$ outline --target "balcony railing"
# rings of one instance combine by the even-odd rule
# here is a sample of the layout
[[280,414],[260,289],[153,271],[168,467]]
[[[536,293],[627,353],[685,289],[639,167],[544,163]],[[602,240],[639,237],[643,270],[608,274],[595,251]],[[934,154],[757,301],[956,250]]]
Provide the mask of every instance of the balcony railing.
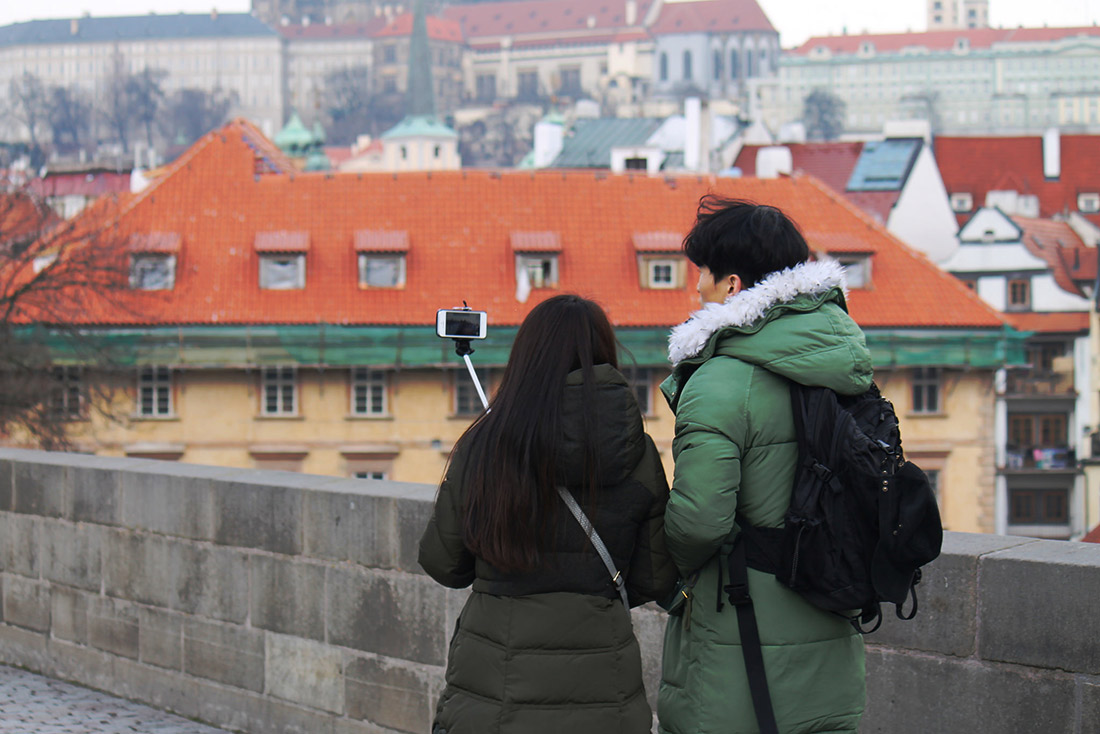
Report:
[[1076,456],[1074,450],[1068,447],[1016,447],[1010,446],[1006,449],[1005,470],[1020,470],[1037,469],[1042,470],[1073,469],[1076,465]]
[[1009,371],[1007,378],[1006,393],[1013,395],[1038,395],[1042,396],[1059,395],[1075,395],[1074,376],[1073,371],[1033,370]]

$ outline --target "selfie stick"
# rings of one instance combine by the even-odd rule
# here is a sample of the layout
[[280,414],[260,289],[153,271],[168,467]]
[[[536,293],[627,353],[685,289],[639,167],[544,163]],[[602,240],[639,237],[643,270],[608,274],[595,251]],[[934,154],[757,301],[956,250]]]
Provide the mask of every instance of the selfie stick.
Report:
[[455,339],[456,353],[463,358],[475,387],[477,393],[487,413],[490,410],[487,399],[479,380],[469,355],[474,351],[468,339]]

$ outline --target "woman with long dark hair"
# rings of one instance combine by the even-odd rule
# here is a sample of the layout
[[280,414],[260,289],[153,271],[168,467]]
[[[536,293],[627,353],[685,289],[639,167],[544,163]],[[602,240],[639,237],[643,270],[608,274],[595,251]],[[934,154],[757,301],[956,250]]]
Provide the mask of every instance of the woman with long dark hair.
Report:
[[617,368],[617,342],[607,316],[597,304],[574,295],[553,297],[535,307],[519,328],[503,378],[489,409],[458,440],[420,546],[419,564],[440,583],[455,588],[473,587],[451,641],[446,677],[433,728],[434,734],[642,734],[651,731],[652,716],[642,683],[640,655],[629,617],[610,572],[558,490],[568,488],[602,540],[616,569],[623,574],[630,606],[667,596],[677,577],[664,545],[663,514],[669,490],[656,448],[644,430],[634,392]]

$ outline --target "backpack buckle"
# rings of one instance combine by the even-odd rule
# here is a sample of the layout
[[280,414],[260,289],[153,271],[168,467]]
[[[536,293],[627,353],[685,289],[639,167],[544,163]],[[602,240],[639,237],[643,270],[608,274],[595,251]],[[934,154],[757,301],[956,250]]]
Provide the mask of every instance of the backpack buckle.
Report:
[[726,594],[730,603],[735,606],[740,606],[747,603],[751,603],[751,598],[749,594],[749,589],[747,584],[731,584],[723,585],[723,590]]

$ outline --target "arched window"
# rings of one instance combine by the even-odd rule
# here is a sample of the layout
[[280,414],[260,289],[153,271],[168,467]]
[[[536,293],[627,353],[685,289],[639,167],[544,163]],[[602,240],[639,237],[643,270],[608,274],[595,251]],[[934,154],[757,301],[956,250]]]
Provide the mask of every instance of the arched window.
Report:
[[659,65],[660,81],[668,81],[668,58],[667,53],[663,52],[660,54]]
[[758,73],[761,75],[766,75],[768,70],[768,62],[767,64],[768,55],[766,49],[761,49],[759,53],[758,66]]
[[745,55],[745,77],[750,78],[755,75],[754,70],[755,69],[754,62],[754,53],[750,48]]
[[731,51],[730,58],[730,78],[736,81],[739,77],[740,69],[739,59],[740,55],[740,50],[735,48]]
[[689,81],[693,78],[692,61],[692,54],[690,50],[683,51],[683,79]]
[[718,82],[722,77],[722,53],[718,50],[713,51],[713,79]]

